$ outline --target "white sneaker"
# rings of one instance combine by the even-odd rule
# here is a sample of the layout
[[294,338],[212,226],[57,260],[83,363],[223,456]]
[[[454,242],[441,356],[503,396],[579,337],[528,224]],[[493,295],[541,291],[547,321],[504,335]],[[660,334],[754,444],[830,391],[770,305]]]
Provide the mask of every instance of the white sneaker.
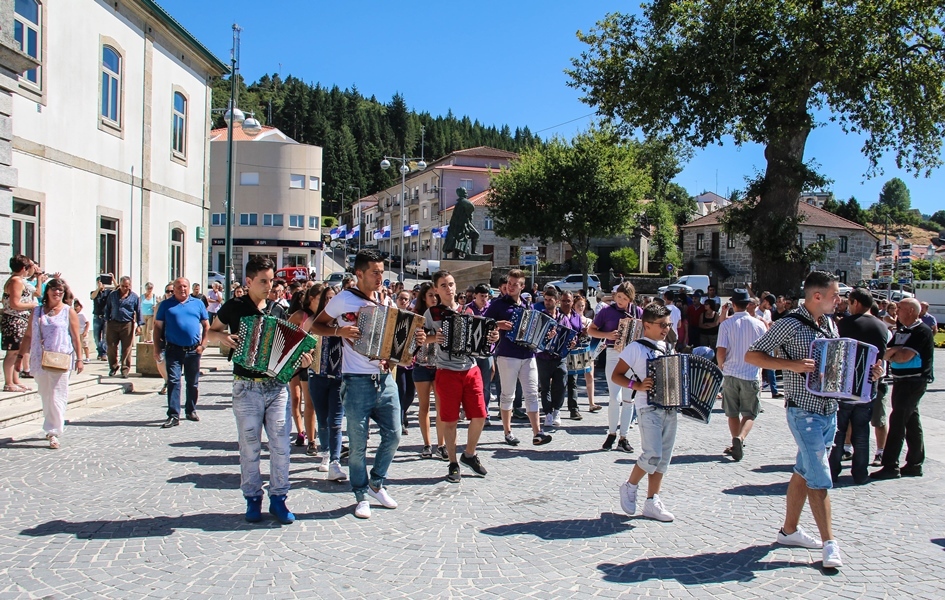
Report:
[[552,414],[552,423],[551,423],[553,427],[560,427],[561,425],[560,410],[554,410]]
[[330,456],[326,453],[322,455],[320,463],[316,467],[316,471],[321,472],[328,472],[329,468]]
[[666,509],[658,495],[654,495],[654,497],[650,498],[645,501],[642,513],[642,516],[664,522],[670,522],[674,520],[674,515]]
[[810,549],[820,549],[825,546],[821,541],[811,536],[799,528],[793,533],[788,535],[779,531],[777,538],[777,543],[783,545],[807,548]]
[[327,479],[333,481],[343,481],[347,479],[347,475],[341,467],[339,461],[331,461],[328,467],[328,474]]
[[551,428],[553,425],[553,413],[549,413],[545,415],[545,419],[544,426],[547,428]]
[[369,485],[367,489],[367,493],[381,504],[384,508],[394,509],[398,507],[398,503],[390,496],[386,489],[383,487],[376,491]]
[[842,559],[840,549],[836,541],[832,540],[828,540],[823,543],[823,568],[837,568],[842,567]]
[[371,511],[370,502],[367,500],[361,500],[357,505],[354,513],[356,517],[363,519],[368,519],[371,515]]
[[631,484],[629,481],[625,481],[619,488],[620,496],[620,501],[621,507],[627,515],[634,515],[637,508],[637,495],[638,485]]

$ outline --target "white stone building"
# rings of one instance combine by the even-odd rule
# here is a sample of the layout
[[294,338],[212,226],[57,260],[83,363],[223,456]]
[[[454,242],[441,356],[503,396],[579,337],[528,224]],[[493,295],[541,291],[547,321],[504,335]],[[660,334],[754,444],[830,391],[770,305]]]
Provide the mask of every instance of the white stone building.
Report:
[[61,271],[81,295],[91,289],[96,275],[103,272],[132,276],[136,290],[149,280],[160,286],[179,275],[201,282],[207,270],[206,229],[209,219],[207,191],[210,79],[226,74],[228,68],[153,0],[77,0],[63,1],[19,0],[16,5],[13,25],[28,53],[34,53],[41,66],[21,76],[13,100],[12,161],[19,178],[12,190],[12,216],[0,217],[2,230],[12,230],[11,243],[0,263],[6,269],[9,253],[24,253],[36,259],[48,272]]

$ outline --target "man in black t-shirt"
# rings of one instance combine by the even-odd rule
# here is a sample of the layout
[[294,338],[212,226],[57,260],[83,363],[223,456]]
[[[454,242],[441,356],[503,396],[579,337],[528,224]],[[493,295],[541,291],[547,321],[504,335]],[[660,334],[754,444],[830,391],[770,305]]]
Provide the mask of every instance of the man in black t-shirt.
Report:
[[[877,402],[884,415],[883,404],[886,389],[879,390],[880,382],[874,382],[874,399],[870,402],[862,403],[840,402],[837,415],[837,431],[829,459],[832,478],[836,483],[841,470],[841,460],[845,450],[844,446],[849,426],[853,452],[851,471],[855,484],[868,483],[869,449],[869,440],[871,417],[877,410]],[[874,300],[868,290],[856,288],[849,295],[849,315],[839,320],[837,324],[838,333],[840,337],[853,339],[876,347],[878,351],[877,357],[880,364],[886,351],[888,330],[883,322],[869,313]]]
[[[264,374],[234,364],[233,401],[232,406],[238,429],[241,477],[241,489],[247,502],[246,521],[257,522],[262,519],[261,511],[263,482],[260,472],[261,433],[265,426],[268,441],[270,458],[269,512],[284,524],[291,524],[296,519],[286,506],[286,497],[289,489],[290,433],[289,404],[287,386]],[[210,330],[210,339],[232,350],[236,350],[240,319],[246,316],[270,315],[282,319],[286,318],[284,310],[267,298],[274,278],[274,265],[269,258],[254,257],[246,264],[246,282],[248,293],[242,297],[232,298],[222,305]],[[306,368],[312,363],[312,354],[303,354],[299,367]]]
[[[869,475],[876,479],[891,479],[903,476],[922,476],[922,465],[925,458],[924,443],[918,405],[933,377],[934,337],[930,328],[920,320],[921,305],[914,298],[907,298],[898,303],[898,319],[900,324],[894,334],[884,358],[889,361],[894,384],[891,399],[892,410],[889,421],[889,432],[882,462],[883,468]],[[899,469],[899,457],[904,441],[908,446],[905,465]]]

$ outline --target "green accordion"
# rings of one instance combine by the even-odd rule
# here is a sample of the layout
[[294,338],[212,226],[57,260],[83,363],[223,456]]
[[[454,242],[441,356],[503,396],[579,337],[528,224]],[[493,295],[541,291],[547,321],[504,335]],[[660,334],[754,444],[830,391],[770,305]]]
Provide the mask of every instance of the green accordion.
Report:
[[316,347],[316,338],[306,333],[296,325],[272,316],[249,316],[241,318],[238,338],[238,346],[233,358],[234,362],[242,367],[271,377],[282,383],[288,383],[298,370],[301,356]]

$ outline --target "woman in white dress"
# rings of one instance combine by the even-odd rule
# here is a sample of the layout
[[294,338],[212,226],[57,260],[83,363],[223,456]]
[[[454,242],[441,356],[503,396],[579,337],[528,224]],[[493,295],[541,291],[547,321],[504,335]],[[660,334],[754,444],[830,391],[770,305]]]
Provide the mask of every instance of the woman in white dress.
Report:
[[[78,314],[64,299],[71,296],[69,289],[63,280],[55,278],[49,281],[44,292],[41,305],[32,310],[28,327],[21,345],[21,351],[28,348],[34,377],[37,384],[44,411],[44,430],[51,449],[60,448],[59,438],[63,433],[68,396],[69,378],[72,368],[81,373],[84,367],[80,353],[79,326]],[[43,350],[71,355],[67,371],[43,367]],[[22,352],[17,359],[22,360]]]

